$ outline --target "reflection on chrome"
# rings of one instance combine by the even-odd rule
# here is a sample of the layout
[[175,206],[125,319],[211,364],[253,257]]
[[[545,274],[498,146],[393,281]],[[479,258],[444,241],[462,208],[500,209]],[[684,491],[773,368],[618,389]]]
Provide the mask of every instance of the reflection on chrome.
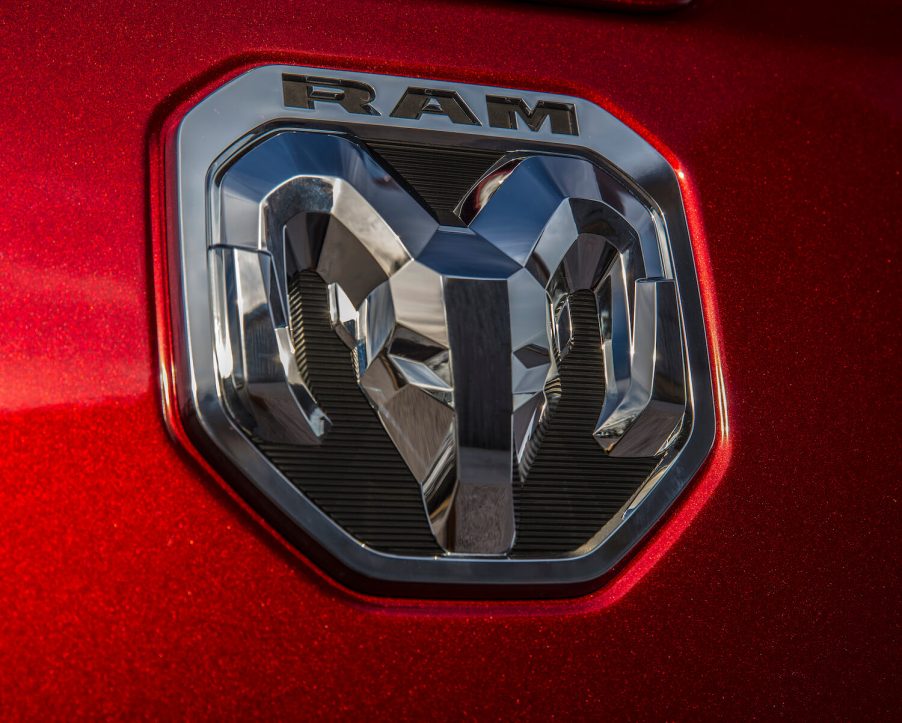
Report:
[[586,160],[567,156],[509,154],[484,176],[457,208],[467,228],[444,227],[356,142],[337,134],[286,130],[267,137],[231,165],[219,179],[218,242],[210,251],[219,383],[231,414],[243,429],[260,439],[314,445],[329,431],[328,411],[319,408],[299,373],[289,332],[287,280],[300,271],[313,270],[328,284],[332,326],[350,350],[360,387],[421,488],[435,538],[447,552],[503,556],[514,545],[513,463],[528,481],[528,449],[550,409],[560,362],[567,356],[571,334],[569,300],[576,291],[591,291],[596,298],[605,369],[605,397],[594,435],[604,453],[632,457],[663,456],[678,436],[686,411],[686,386],[678,300],[651,211],[605,170]]
[[210,250],[214,303],[216,358],[224,396],[230,412],[243,429],[265,441],[307,444],[317,444],[330,428],[329,419],[315,403],[298,370],[288,333],[288,325],[279,296],[272,293],[272,258],[267,254],[245,249],[217,247]]

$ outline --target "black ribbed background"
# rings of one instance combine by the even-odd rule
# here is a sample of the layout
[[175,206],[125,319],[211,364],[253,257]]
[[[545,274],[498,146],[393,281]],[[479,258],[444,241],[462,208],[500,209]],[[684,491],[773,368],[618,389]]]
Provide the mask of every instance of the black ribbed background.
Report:
[[402,177],[408,184],[430,207],[439,221],[443,224],[461,226],[465,224],[452,212],[464,195],[504,153],[498,151],[448,146],[427,146],[395,141],[368,141],[367,145]]
[[431,532],[417,481],[410,472],[357,384],[350,351],[331,328],[326,285],[316,273],[302,272],[289,281],[289,298],[293,339],[301,372],[315,397],[332,421],[332,428],[321,446],[298,447],[289,445],[259,444],[262,451],[301,491],[337,523],[365,544],[387,552],[430,555],[441,552]]
[[657,460],[650,458],[618,458],[605,455],[592,435],[603,404],[605,390],[603,361],[595,297],[590,291],[578,291],[570,296],[572,339],[570,351],[560,364],[558,386],[548,389],[556,399],[547,422],[538,431],[536,442],[529,451],[528,457],[531,461],[526,479],[515,484],[515,514],[517,522],[517,534],[513,556],[529,556],[571,552],[587,542],[628,500],[654,469]]

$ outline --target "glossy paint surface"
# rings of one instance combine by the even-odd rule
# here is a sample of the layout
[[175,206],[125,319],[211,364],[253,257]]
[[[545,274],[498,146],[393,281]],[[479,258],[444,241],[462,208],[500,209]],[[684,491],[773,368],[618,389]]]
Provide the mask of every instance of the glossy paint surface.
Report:
[[[0,9],[0,61],[6,94],[0,118],[0,178],[4,179],[0,239],[0,716],[9,717],[119,714],[165,717],[307,716],[541,717],[888,716],[899,707],[898,447],[898,266],[902,104],[896,11],[885,3],[702,2],[666,16],[634,16],[529,5],[427,2],[233,2],[219,8],[183,3],[83,3],[76,9],[43,1]],[[185,105],[244,68],[271,61],[351,68],[573,93],[595,100],[646,135],[683,174],[715,359],[721,366],[730,416],[711,462],[653,536],[601,590],[584,598],[550,602],[467,603],[367,599],[341,589],[285,545],[167,431],[161,410],[159,346],[168,332],[157,324],[163,221],[160,142]]]

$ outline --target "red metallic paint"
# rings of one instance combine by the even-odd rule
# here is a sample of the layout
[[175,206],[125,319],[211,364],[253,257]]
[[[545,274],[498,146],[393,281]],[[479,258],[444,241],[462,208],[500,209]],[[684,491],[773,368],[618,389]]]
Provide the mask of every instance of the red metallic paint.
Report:
[[[668,15],[639,17],[529,5],[425,2],[232,2],[224,4],[85,2],[76,8],[40,0],[0,8],[0,62],[6,97],[0,117],[0,172],[6,192],[0,216],[0,611],[0,714],[3,718],[123,715],[161,717],[324,716],[688,718],[702,716],[890,717],[899,710],[898,440],[898,284],[891,274],[898,259],[902,94],[895,3],[702,2]],[[274,60],[571,92],[601,103],[654,141],[682,173],[715,360],[730,362],[724,383],[730,415],[710,463],[653,536],[601,591],[576,600],[473,603],[369,599],[342,590],[282,543],[219,480],[168,436],[160,409],[158,341],[166,354],[167,332],[160,329],[163,222],[160,142],[185,106],[240,69]]]
[[549,2],[545,0],[529,0],[545,4],[556,4],[566,6],[580,6],[632,12],[666,12],[692,3],[695,0],[561,0]]

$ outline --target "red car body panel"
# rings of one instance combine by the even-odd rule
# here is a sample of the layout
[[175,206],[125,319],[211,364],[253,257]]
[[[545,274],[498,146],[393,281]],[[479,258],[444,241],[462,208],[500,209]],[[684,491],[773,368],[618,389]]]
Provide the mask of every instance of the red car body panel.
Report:
[[[666,15],[635,15],[537,5],[430,2],[232,2],[220,7],[171,2],[62,4],[39,1],[0,9],[0,65],[4,81],[0,167],[4,188],[0,250],[0,716],[7,717],[133,715],[164,717],[320,716],[684,718],[706,716],[862,717],[898,713],[899,587],[898,284],[902,93],[895,3],[701,2]],[[280,540],[190,449],[160,383],[171,373],[165,317],[165,143],[185,109],[231,76],[269,61],[346,68],[570,93],[594,100],[646,136],[682,174],[719,389],[720,435],[707,465],[648,541],[593,595],[558,601],[476,602],[366,598],[342,588]]]

